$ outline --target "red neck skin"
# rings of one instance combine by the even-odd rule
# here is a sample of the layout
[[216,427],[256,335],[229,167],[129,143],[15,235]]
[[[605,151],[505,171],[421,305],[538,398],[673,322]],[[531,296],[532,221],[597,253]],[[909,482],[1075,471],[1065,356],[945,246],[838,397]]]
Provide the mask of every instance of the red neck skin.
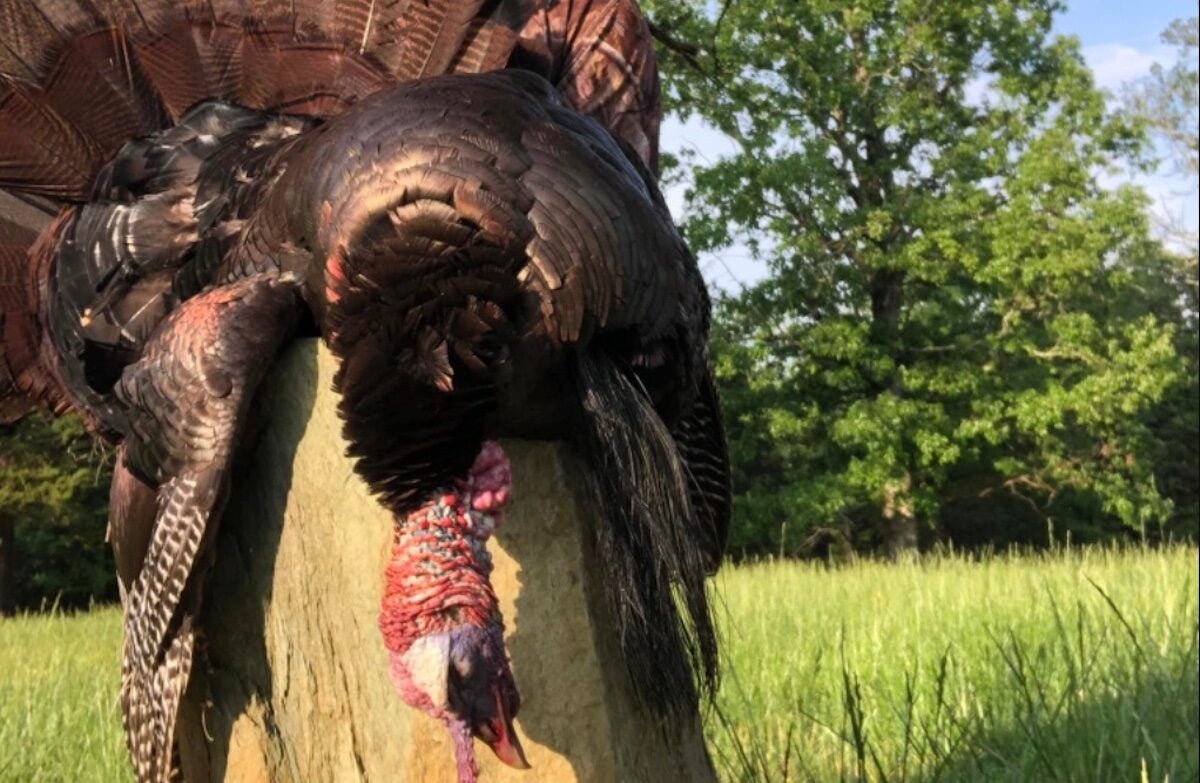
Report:
[[502,623],[496,597],[488,580],[493,565],[484,545],[494,526],[493,518],[469,508],[470,493],[442,489],[425,505],[403,518],[397,518],[391,559],[385,573],[385,589],[381,607],[380,626],[387,649],[395,655],[403,655],[417,639],[468,624],[484,627],[491,623]]
[[507,673],[507,662],[503,647],[503,622],[489,578],[493,566],[485,544],[502,517],[502,507],[507,503],[511,476],[506,456],[496,443],[487,442],[468,477],[456,487],[435,491],[424,505],[403,517],[397,517],[391,558],[387,567],[379,623],[390,660],[389,674],[399,695],[408,704],[446,723],[454,746],[460,783],[473,783],[477,780],[471,724],[450,709],[444,678],[439,691],[435,678],[445,677],[451,649],[466,639],[489,638],[495,640],[495,663]]

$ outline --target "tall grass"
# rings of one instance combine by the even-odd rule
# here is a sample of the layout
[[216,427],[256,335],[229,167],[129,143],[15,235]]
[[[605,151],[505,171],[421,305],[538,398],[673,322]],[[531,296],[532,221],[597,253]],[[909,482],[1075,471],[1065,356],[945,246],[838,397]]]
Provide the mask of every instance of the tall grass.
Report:
[[[960,556],[938,555],[904,566],[862,561],[838,568],[782,561],[728,568],[717,579],[726,678],[705,729],[726,783],[858,781],[900,782],[1055,781],[1186,783],[1199,779],[1198,551],[1189,547],[1169,550],[1082,550],[1027,557],[1003,556],[975,562]],[[120,625],[118,611],[108,608],[81,615],[33,615],[0,621],[0,782],[129,782],[116,702]]]
[[88,783],[103,781],[129,781],[131,776],[121,731],[117,700],[121,631],[120,612],[112,607],[76,614],[48,613],[0,620],[0,781],[16,783]]
[[977,562],[956,555],[933,556],[905,566],[862,561],[838,569],[780,561],[729,569],[716,579],[723,607],[726,678],[706,731],[726,781],[1169,781],[1200,780],[1198,753],[1198,556],[1194,548],[1155,551],[1094,549],[1035,556],[1000,556]]

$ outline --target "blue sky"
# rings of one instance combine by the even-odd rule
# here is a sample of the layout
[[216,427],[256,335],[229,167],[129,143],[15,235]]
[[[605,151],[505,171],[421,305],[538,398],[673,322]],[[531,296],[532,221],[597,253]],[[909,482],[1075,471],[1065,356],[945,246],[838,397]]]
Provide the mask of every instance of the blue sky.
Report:
[[[1098,85],[1116,93],[1124,83],[1144,77],[1155,62],[1170,63],[1174,61],[1174,52],[1160,42],[1160,33],[1173,19],[1197,14],[1195,0],[1068,0],[1067,9],[1056,21],[1058,33],[1074,35],[1080,39],[1084,55],[1095,74]],[[1134,180],[1145,187],[1151,197],[1155,214],[1159,219],[1185,223],[1193,231],[1197,224],[1198,203],[1195,184],[1164,175],[1141,175]],[[711,283],[728,290],[756,280],[763,274],[762,265],[752,259],[744,247],[732,247],[719,257],[701,258],[702,269]],[[685,148],[694,149],[702,158],[715,159],[732,147],[720,134],[695,122],[682,125],[669,118],[662,129],[663,150],[675,152]],[[677,220],[683,217],[683,187],[674,187],[667,190],[667,199]],[[1113,183],[1129,180],[1113,176]]]
[[1068,3],[1067,11],[1060,15],[1057,26],[1059,32],[1078,36],[1085,46],[1116,44],[1143,51],[1158,45],[1160,32],[1175,18],[1196,14],[1196,5],[1182,0],[1143,0],[1139,2],[1119,2],[1115,0],[1073,0]]

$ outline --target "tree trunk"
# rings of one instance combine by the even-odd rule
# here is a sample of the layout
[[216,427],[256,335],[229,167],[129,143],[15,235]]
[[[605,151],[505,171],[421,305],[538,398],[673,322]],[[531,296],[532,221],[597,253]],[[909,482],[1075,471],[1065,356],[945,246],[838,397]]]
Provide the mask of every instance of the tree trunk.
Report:
[[908,495],[911,488],[911,478],[906,475],[903,481],[885,486],[882,511],[884,539],[889,558],[897,561],[910,559],[915,556],[918,550],[918,540],[919,526]]
[[[221,531],[201,625],[206,635],[179,721],[182,758],[188,781],[362,781],[432,783],[455,780],[452,750],[443,726],[401,703],[388,680],[386,655],[376,622],[393,521],[352,473],[330,389],[336,362],[314,340],[294,345],[277,364],[258,403],[264,428],[239,472]],[[545,781],[715,781],[696,720],[684,735],[666,743],[653,723],[634,706],[615,634],[599,592],[592,543],[581,522],[594,513],[577,480],[583,468],[563,445],[510,440],[504,444],[513,462],[514,500],[490,545],[495,565],[492,579],[505,618],[507,646],[523,701],[517,725],[533,769],[524,773],[501,765],[482,743],[475,743],[484,781],[531,783]]]
[[15,553],[15,520],[6,516],[0,516],[0,616],[6,616],[13,613],[15,605],[14,585]]
[[908,560],[916,556],[918,549],[919,532],[917,519],[910,514],[898,515],[887,521],[886,534],[886,546],[889,558],[896,561]]
[[[884,499],[882,509],[884,542],[889,556],[894,560],[908,559],[916,554],[918,546],[918,524],[908,495],[911,488],[911,476],[906,473],[902,480],[884,487]],[[872,322],[875,339],[893,359],[897,360],[899,322],[903,299],[904,272],[895,270],[877,270],[872,278],[871,285]],[[897,398],[902,396],[898,372],[894,370],[881,392]]]

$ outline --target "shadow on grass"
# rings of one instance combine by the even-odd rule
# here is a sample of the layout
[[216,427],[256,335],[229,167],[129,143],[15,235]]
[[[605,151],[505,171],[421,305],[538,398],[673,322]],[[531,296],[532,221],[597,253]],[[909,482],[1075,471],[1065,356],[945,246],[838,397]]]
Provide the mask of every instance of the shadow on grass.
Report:
[[[1046,694],[1033,685],[1013,684],[1021,690],[1021,705],[1012,710],[1007,726],[992,727],[976,732],[968,730],[962,747],[913,780],[929,783],[964,781],[1143,781],[1147,783],[1198,780],[1200,772],[1197,756],[1197,676],[1195,666],[1181,666],[1173,672],[1164,667],[1147,667],[1131,681],[1102,686],[1107,693],[1084,697],[1063,692]],[[1031,674],[1010,646],[1010,662],[1024,676]]]

